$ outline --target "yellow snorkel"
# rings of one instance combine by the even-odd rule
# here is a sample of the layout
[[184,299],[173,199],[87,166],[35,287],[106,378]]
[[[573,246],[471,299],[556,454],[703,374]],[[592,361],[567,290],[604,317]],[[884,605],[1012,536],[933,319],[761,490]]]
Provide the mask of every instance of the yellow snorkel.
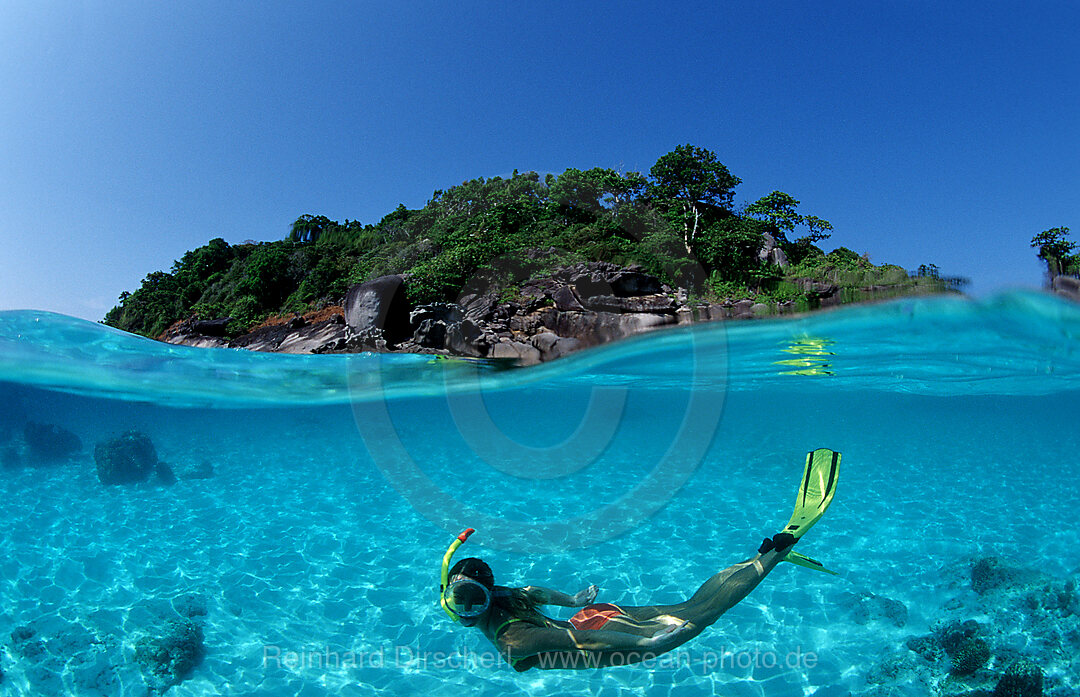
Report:
[[450,545],[443,557],[442,562],[440,580],[440,604],[449,617],[455,621],[460,621],[457,616],[448,609],[444,593],[448,585],[448,572],[452,558],[457,549],[466,541],[471,534],[476,531],[472,528],[468,528],[461,533],[456,538]]

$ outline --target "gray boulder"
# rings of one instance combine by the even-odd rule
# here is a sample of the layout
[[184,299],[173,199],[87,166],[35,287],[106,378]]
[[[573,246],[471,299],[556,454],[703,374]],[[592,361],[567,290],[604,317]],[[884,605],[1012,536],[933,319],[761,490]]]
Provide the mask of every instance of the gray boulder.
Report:
[[512,359],[517,361],[522,365],[532,365],[541,362],[541,352],[534,346],[517,341],[503,341],[495,344],[489,353],[490,358]]
[[564,282],[569,281],[574,287],[580,299],[600,295],[613,295],[617,297],[629,297],[656,294],[664,291],[658,279],[641,271],[639,266],[621,267],[615,264],[604,262],[579,263],[556,272],[555,277]]
[[413,341],[421,347],[439,349],[445,347],[447,332],[447,325],[445,321],[439,319],[427,318],[421,321],[413,336]]
[[458,304],[462,308],[465,318],[475,322],[480,321],[487,321],[493,318],[496,309],[499,304],[498,297],[492,294],[468,294],[463,296],[458,300]]
[[585,308],[572,289],[567,286],[561,286],[552,293],[552,299],[557,309],[561,311],[579,311]]
[[1080,279],[1072,276],[1058,275],[1053,277],[1051,284],[1052,289],[1057,293],[1061,295],[1076,301],[1080,301]]
[[789,264],[788,258],[784,252],[778,245],[774,236],[769,233],[762,233],[763,243],[757,254],[759,262],[767,263],[784,269],[788,268]]
[[582,348],[582,342],[575,338],[569,337],[563,337],[550,332],[544,332],[531,337],[532,346],[539,352],[541,361],[550,361]]
[[732,309],[735,319],[744,319],[753,317],[754,315],[752,308],[756,304],[751,300],[744,299],[734,303]]
[[376,278],[354,286],[347,293],[344,304],[345,321],[352,335],[365,335],[376,329],[380,330],[387,343],[393,345],[412,336],[412,329],[409,317],[409,308],[404,286],[404,277],[400,275],[390,275]]
[[557,312],[549,314],[544,318],[546,327],[560,337],[579,339],[581,347],[593,346],[629,336],[676,322],[675,314],[643,313],[618,313],[602,312]]
[[207,320],[195,320],[191,322],[190,328],[195,333],[210,337],[224,337],[226,333],[227,325],[233,319],[230,317]]
[[410,322],[413,326],[418,326],[426,320],[440,321],[446,324],[452,324],[461,321],[464,317],[462,306],[456,304],[439,302],[418,306],[411,311],[409,316]]
[[659,294],[630,297],[626,297],[611,295],[598,295],[589,297],[584,301],[589,310],[626,313],[636,312],[659,313],[671,313],[676,311],[677,305],[674,299],[666,295]]
[[477,357],[483,357],[487,355],[488,346],[483,336],[483,332],[477,324],[468,318],[449,326],[446,331],[445,348],[458,355]]

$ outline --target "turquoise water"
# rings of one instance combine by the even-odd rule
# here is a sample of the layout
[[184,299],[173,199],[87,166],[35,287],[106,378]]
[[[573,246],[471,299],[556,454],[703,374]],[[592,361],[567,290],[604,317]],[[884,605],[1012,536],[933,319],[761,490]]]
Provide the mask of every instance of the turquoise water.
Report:
[[[0,669],[6,694],[145,695],[148,687],[134,649],[184,599],[202,606],[206,657],[169,695],[669,695],[707,693],[753,695],[930,694],[944,685],[940,665],[889,670],[883,655],[910,662],[903,642],[947,619],[980,620],[999,669],[1019,655],[1038,660],[1052,695],[1077,690],[1080,619],[1068,609],[1047,618],[1020,603],[975,594],[969,581],[973,560],[993,555],[1064,584],[1080,572],[1075,519],[1080,493],[1080,308],[1041,294],[1015,293],[976,302],[955,298],[905,300],[775,321],[712,324],[655,333],[532,368],[404,355],[293,356],[168,346],[63,316],[34,312],[0,312],[0,496]],[[787,519],[806,451],[818,446],[843,451],[844,468],[835,504],[799,548],[841,572],[837,578],[785,565],[669,663],[594,671],[516,673],[494,659],[480,633],[453,625],[436,605],[438,565],[448,543],[465,526],[478,528],[462,552],[485,557],[502,585],[546,585],[570,592],[596,582],[601,600],[632,605],[677,602],[718,569],[745,558]],[[132,429],[145,433],[181,481],[105,487],[95,477],[94,445]],[[81,450],[60,462],[40,463],[23,440],[26,421],[59,425],[79,436]],[[32,650],[10,634],[29,627],[40,646]],[[184,477],[208,462],[213,478]]]

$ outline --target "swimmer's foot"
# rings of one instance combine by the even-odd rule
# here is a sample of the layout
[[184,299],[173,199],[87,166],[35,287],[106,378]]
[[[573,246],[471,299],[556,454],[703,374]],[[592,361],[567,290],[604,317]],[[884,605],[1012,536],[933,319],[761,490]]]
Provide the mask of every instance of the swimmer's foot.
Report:
[[789,533],[783,532],[775,535],[771,538],[765,538],[758,550],[758,554],[764,554],[774,550],[782,552],[788,550],[799,540]]
[[821,448],[808,453],[804,471],[792,516],[782,532],[772,539],[774,546],[780,548],[788,541],[784,534],[793,538],[792,544],[797,541],[822,517],[829,506],[835,494],[841,454],[825,448]]

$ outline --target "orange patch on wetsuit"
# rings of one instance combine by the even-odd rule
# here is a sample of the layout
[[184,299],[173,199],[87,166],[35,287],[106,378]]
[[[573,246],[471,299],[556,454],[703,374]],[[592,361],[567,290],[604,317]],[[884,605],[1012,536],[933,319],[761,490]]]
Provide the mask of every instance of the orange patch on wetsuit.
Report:
[[602,628],[612,617],[625,616],[622,610],[612,603],[598,603],[583,608],[570,618],[569,622],[578,630],[594,630]]

